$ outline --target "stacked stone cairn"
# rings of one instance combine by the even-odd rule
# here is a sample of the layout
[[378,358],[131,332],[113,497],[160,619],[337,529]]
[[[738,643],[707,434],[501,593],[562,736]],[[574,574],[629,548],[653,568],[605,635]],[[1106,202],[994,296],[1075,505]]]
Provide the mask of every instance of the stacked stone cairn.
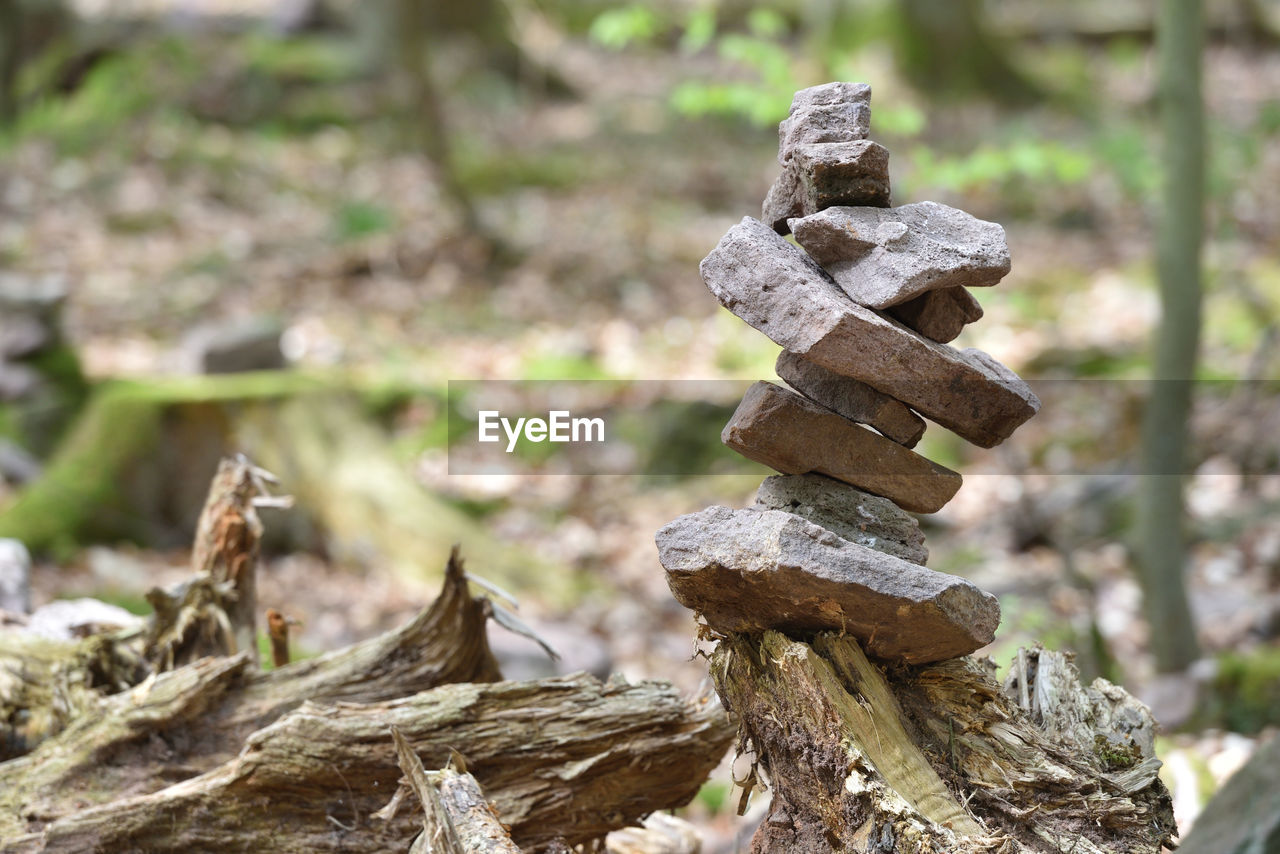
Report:
[[779,129],[781,174],[764,201],[762,221],[747,217],[730,229],[700,266],[707,287],[726,308],[784,348],[775,370],[791,388],[760,381],[747,392],[721,436],[730,448],[781,473],[764,481],[751,508],[712,507],[677,519],[657,532],[660,559],[676,599],[702,616],[711,630],[723,635],[779,630],[791,634],[832,630],[851,634],[874,659],[915,665],[963,656],[990,642],[1000,619],[997,599],[964,579],[924,568],[928,555],[915,513],[936,513],[956,494],[962,476],[912,451],[926,429],[922,415],[982,448],[996,446],[1039,410],[1039,401],[1024,381],[995,359],[976,349],[957,350],[947,344],[983,312],[967,288],[993,286],[1011,269],[1003,228],[934,201],[891,207],[887,150],[869,138],[871,89],[865,84],[833,83],[799,91]]

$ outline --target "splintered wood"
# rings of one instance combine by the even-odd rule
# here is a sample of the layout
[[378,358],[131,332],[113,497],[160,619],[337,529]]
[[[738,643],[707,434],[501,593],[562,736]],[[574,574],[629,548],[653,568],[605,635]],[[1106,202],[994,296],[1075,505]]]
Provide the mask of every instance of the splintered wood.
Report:
[[[591,843],[656,811],[683,805],[693,798],[732,740],[732,727],[714,695],[686,698],[666,682],[598,681],[585,674],[527,682],[503,682],[485,630],[496,609],[487,598],[473,597],[458,549],[449,555],[440,596],[404,627],[315,658],[288,663],[286,616],[271,610],[266,622],[278,668],[264,673],[256,667],[257,646],[242,604],[252,599],[260,526],[253,508],[261,489],[257,470],[241,459],[221,465],[202,518],[191,580],[170,592],[153,594],[158,609],[145,631],[47,648],[44,692],[65,690],[53,675],[103,672],[100,693],[82,686],[59,706],[63,717],[28,740],[2,731],[17,758],[0,763],[0,852],[271,850],[285,852],[379,852],[391,850],[443,850],[428,841],[457,838],[467,851],[542,851],[557,845]],[[402,772],[408,775],[417,804],[394,798]]]
[[[147,657],[160,670],[192,662],[206,655],[230,655],[242,650],[256,653],[256,573],[262,529],[253,502],[263,492],[257,470],[245,457],[223,458],[214,477],[199,520],[192,555],[193,578],[174,590],[153,589],[146,595],[156,614],[147,645]],[[256,655],[249,666],[257,666]]]
[[752,842],[755,854],[801,851],[894,852],[901,854],[973,854],[1070,850],[1082,854],[1159,852],[1175,831],[1169,796],[1156,775],[1149,734],[1153,728],[1149,710],[1103,679],[1085,688],[1065,657],[1038,650],[1029,654],[1041,664],[1040,676],[1032,675],[1029,696],[1041,698],[1034,716],[1017,704],[1018,686],[1001,689],[988,663],[962,657],[922,667],[884,670],[866,658],[854,638],[824,632],[807,644],[773,631],[754,637],[735,635],[721,642],[712,659],[712,673],[773,791],[770,810]]

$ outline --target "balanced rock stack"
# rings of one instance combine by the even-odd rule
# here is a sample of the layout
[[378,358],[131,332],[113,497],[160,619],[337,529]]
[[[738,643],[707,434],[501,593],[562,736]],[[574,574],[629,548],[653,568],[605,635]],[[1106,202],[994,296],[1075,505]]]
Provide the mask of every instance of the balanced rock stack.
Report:
[[705,284],[724,306],[784,348],[775,370],[790,388],[760,381],[748,391],[721,436],[732,449],[783,474],[765,480],[751,509],[710,508],[676,519],[656,534],[660,557],[675,597],[721,634],[836,630],[853,635],[873,657],[916,665],[964,655],[990,642],[1000,618],[996,598],[963,579],[927,569],[923,537],[912,513],[936,513],[957,493],[962,477],[912,450],[926,429],[922,415],[982,448],[997,445],[1037,411],[1040,403],[1026,383],[987,353],[947,345],[983,312],[967,288],[996,285],[1011,266],[1002,227],[930,201],[890,208],[888,152],[867,137],[870,125],[870,88],[864,84],[833,83],[800,91],[779,130],[782,172],[765,200],[762,221],[748,217],[732,228],[700,265]]

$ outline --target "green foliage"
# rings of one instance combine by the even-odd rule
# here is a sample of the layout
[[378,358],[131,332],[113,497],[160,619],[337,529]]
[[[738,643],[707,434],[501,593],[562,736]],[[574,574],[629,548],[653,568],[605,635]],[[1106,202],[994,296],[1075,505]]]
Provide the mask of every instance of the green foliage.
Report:
[[121,498],[117,475],[131,461],[153,448],[160,435],[160,409],[149,401],[140,399],[121,388],[101,391],[37,484],[19,495],[15,503],[0,513],[0,536],[21,539],[32,551],[49,553],[67,559],[81,542],[113,541],[123,536],[140,535],[139,520],[132,519]]
[[1106,770],[1112,771],[1130,768],[1143,759],[1139,745],[1134,741],[1124,742],[1112,740],[1106,735],[1100,733],[1095,736],[1094,750],[1096,754],[1103,762]]
[[1265,728],[1280,725],[1280,648],[1270,646],[1251,653],[1227,652],[1217,658],[1218,672],[1213,684],[1213,690],[1200,723],[1206,726],[1221,726],[1232,731],[1250,734],[1258,732]]
[[651,7],[641,4],[633,4],[604,11],[592,22],[588,34],[591,39],[605,47],[616,50],[620,50],[633,44],[650,42],[664,27],[663,22]]
[[1098,136],[1094,144],[1094,150],[1116,178],[1122,190],[1133,199],[1147,199],[1159,190],[1160,174],[1155,152],[1150,141],[1150,129],[1133,122],[1117,122]]
[[52,140],[63,155],[83,154],[101,146],[106,139],[118,139],[121,126],[172,107],[198,80],[202,70],[187,44],[178,38],[166,38],[148,42],[140,42],[127,51],[106,56],[96,64],[71,95],[44,94],[24,111],[14,129],[4,140],[9,143],[25,137],[39,137]]
[[692,10],[686,20],[683,35],[680,42],[680,49],[686,53],[696,53],[708,47],[714,38],[717,30],[717,17],[714,5],[708,4]]
[[792,57],[785,47],[765,36],[730,33],[719,38],[716,49],[723,58],[752,72],[757,82],[712,82],[692,80],[680,83],[670,94],[670,105],[679,114],[692,117],[708,116],[741,117],[761,127],[778,122],[786,113],[795,90],[800,87],[792,66]]
[[283,39],[266,31],[247,34],[239,46],[243,68],[249,73],[286,82],[334,85],[361,75],[364,65],[356,40],[326,36],[306,36]]
[[[90,594],[96,599],[121,608],[137,616],[146,617],[153,613],[153,608],[143,595],[137,593],[117,590],[101,590]],[[69,594],[58,598],[78,598],[74,595]]]
[[700,804],[712,815],[720,815],[733,807],[729,802],[729,797],[733,788],[729,782],[721,780],[708,780],[699,791],[695,800]]
[[1025,137],[1016,139],[1004,146],[984,145],[969,153],[949,156],[937,154],[932,148],[922,145],[914,146],[909,153],[913,183],[961,193],[995,185],[1006,185],[1016,182],[1032,183],[1039,189],[1083,183],[1094,169],[1094,162],[1091,156],[1056,141]]
[[716,366],[727,376],[745,379],[773,375],[773,368],[781,348],[764,336],[757,334],[727,310],[721,310],[716,315],[716,333],[719,340],[714,357]]
[[494,151],[479,139],[459,147],[455,161],[455,169],[459,182],[472,193],[479,195],[500,195],[521,187],[539,187],[558,190],[569,189],[582,183],[588,176],[581,153],[570,150],[537,151],[513,150],[502,152]]
[[348,241],[391,231],[394,225],[394,218],[390,210],[379,205],[363,202],[345,202],[339,206],[334,215],[334,230],[339,240]]

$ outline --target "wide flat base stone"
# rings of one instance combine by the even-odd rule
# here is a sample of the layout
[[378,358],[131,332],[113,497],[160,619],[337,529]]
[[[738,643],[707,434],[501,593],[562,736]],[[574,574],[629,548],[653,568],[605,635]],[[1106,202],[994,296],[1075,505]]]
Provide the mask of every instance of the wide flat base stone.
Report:
[[983,316],[983,308],[965,287],[954,287],[929,291],[913,299],[890,308],[885,313],[927,338],[940,343],[949,343],[959,335],[967,324],[977,321]]
[[763,481],[757,492],[754,507],[761,509],[776,509],[798,515],[854,543],[886,553],[918,565],[926,565],[928,556],[924,535],[916,519],[887,499],[870,494],[844,483],[818,474],[772,476]]
[[781,234],[788,234],[790,219],[808,217],[832,206],[847,205],[861,205],[887,208],[890,203],[889,155],[887,149],[869,139],[843,143],[820,143],[794,146],[789,152],[790,159],[768,193],[762,207],[762,219]]
[[871,426],[883,435],[908,448],[914,448],[927,428],[925,422],[904,404],[859,381],[839,375],[796,354],[783,350],[775,365],[775,372],[792,387],[810,400],[837,413],[850,420]]
[[1000,619],[997,599],[964,579],[929,570],[846,540],[798,516],[780,511],[712,507],[675,519],[656,534],[659,557],[676,600],[701,614],[717,632],[804,631],[841,630],[856,637],[872,657],[919,664],[965,655],[992,641]]
[[786,349],[840,374],[866,383],[979,446],[994,447],[1039,410],[1040,401],[1022,379],[994,360],[930,341],[897,322],[850,300],[813,260],[762,223],[749,217],[730,229],[699,267],[705,283],[721,304]]
[[958,473],[941,466],[884,437],[806,399],[792,391],[764,382],[755,383],[747,392],[722,434],[722,442],[745,456],[785,474],[819,472],[883,497],[912,512],[932,513],[942,508],[954,495],[963,481]]
[[996,285],[1010,270],[1010,260],[1004,229],[998,224],[978,219],[963,211],[928,200],[895,208],[831,206],[788,224],[798,243],[824,268],[851,299],[863,306],[882,309],[902,303],[928,291],[961,286],[975,287]]

